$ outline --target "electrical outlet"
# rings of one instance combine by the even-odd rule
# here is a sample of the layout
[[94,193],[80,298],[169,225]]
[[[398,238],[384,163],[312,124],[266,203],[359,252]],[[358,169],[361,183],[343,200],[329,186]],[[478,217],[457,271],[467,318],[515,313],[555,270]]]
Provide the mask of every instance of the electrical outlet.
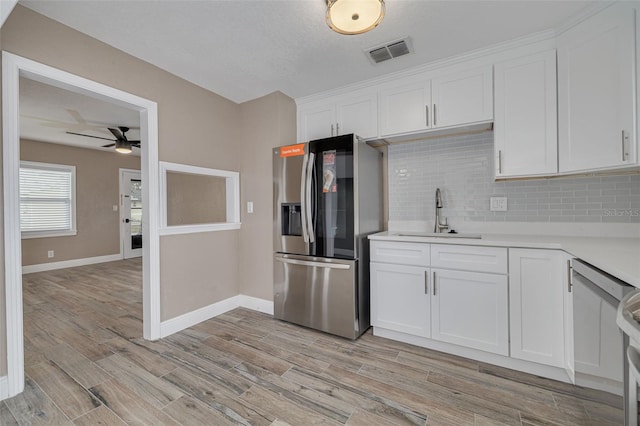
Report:
[[490,197],[490,211],[507,211],[507,197]]
[[54,258],[54,250],[49,250],[47,253],[48,258]]
[[247,204],[247,213],[253,213],[254,210],[253,203],[252,201],[248,201]]

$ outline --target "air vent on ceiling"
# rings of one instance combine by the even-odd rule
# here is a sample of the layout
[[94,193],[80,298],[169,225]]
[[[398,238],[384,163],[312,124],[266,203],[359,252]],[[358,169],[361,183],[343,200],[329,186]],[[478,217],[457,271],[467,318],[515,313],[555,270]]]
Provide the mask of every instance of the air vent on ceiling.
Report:
[[373,63],[378,63],[411,53],[410,39],[407,37],[401,40],[397,40],[372,48],[366,50],[367,55]]

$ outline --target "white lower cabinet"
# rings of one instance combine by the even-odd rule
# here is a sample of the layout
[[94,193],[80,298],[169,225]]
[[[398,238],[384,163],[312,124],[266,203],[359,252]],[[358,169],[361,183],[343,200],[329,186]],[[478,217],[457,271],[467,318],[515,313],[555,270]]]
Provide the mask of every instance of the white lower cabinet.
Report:
[[[489,247],[460,246],[417,243],[371,241],[371,311],[372,325],[377,328],[418,336],[502,355],[508,355],[508,296],[506,250]],[[478,268],[483,269],[488,267],[503,272],[499,274],[472,271],[447,269],[457,265],[461,269]],[[447,265],[447,268],[430,268],[428,263]],[[504,250],[505,256],[500,256],[500,250]]]
[[370,271],[371,287],[371,310],[372,326],[378,327],[423,337],[431,337],[430,314],[430,297],[428,285],[428,269],[423,267],[378,263],[371,263]]
[[565,290],[564,280],[566,268],[562,251],[535,249],[509,249],[509,295],[511,338],[511,357],[557,367],[565,367],[564,289]]
[[508,321],[508,288],[507,277],[504,275],[452,270],[432,269],[432,292],[431,303],[432,325],[432,338],[437,340],[507,356],[509,352]]

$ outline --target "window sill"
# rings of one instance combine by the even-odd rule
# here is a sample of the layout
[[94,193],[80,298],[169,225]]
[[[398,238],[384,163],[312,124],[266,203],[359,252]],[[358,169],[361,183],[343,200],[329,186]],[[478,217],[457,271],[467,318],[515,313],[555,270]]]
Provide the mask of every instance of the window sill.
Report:
[[55,237],[76,236],[78,231],[74,230],[68,231],[55,231],[21,232],[21,239],[29,239],[44,238]]
[[159,233],[161,236],[170,235],[174,235],[195,233],[210,232],[240,229],[242,223],[233,223],[228,223],[205,224],[195,225],[168,226],[160,228]]

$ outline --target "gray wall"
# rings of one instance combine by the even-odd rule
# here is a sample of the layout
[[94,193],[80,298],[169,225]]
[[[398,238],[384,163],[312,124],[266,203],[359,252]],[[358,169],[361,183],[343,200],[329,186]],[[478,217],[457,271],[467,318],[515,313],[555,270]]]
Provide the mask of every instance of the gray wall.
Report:
[[[410,221],[433,220],[435,204],[434,196],[437,186],[443,191],[444,208],[442,214],[458,226],[463,221],[490,222],[510,221],[527,222],[611,222],[640,223],[640,175],[599,176],[550,178],[530,180],[493,181],[493,132],[486,132],[482,134],[455,136],[391,145],[388,150],[389,221]],[[490,212],[489,207],[489,196],[508,196],[508,212]]]

